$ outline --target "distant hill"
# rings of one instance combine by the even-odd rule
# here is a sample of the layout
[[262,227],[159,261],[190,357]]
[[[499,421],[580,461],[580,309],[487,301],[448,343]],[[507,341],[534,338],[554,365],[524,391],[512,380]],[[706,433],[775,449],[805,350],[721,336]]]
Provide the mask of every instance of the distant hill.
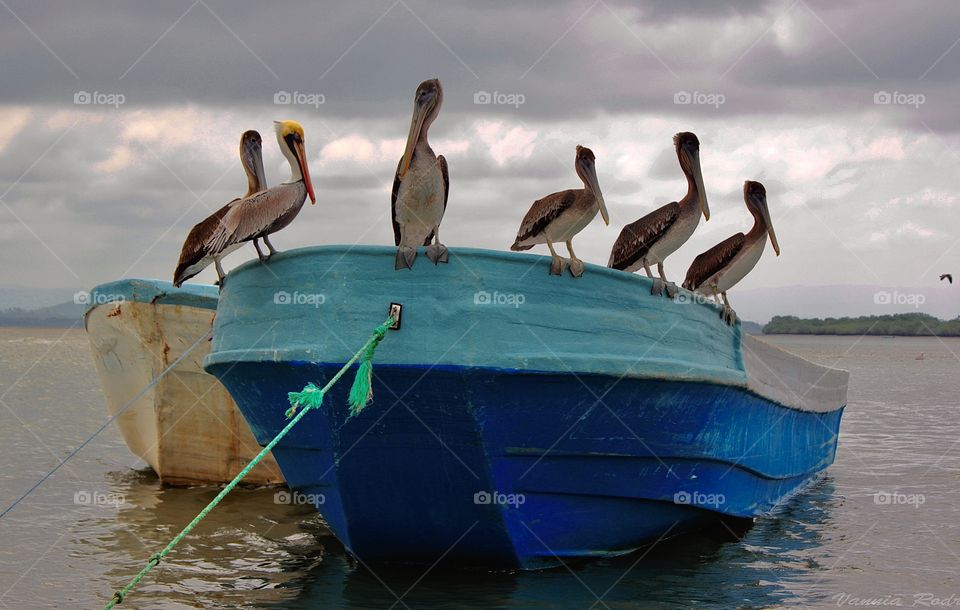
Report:
[[953,320],[945,321],[924,313],[909,313],[878,316],[803,319],[793,316],[775,316],[763,329],[763,334],[854,335],[911,336],[960,336],[960,317]]
[[942,319],[950,320],[960,314],[960,284],[949,284],[934,279],[924,285],[916,286],[852,285],[826,286],[789,286],[766,288],[735,288],[730,295],[738,315],[743,319],[765,322],[776,316],[790,315],[806,318],[873,316],[924,312]]
[[0,311],[0,326],[12,327],[59,327],[66,328],[81,325],[86,305],[68,302],[30,310],[19,308],[12,308]]
[[8,284],[0,284],[0,312],[11,309],[30,310],[57,305],[71,300],[76,290],[64,287],[58,288],[31,288]]

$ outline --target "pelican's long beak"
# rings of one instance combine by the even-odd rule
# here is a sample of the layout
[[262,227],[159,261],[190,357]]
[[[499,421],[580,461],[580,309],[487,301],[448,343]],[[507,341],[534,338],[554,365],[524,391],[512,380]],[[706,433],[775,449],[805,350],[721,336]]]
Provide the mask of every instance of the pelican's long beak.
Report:
[[780,249],[777,238],[769,213],[765,198],[762,198],[762,206],[760,206],[761,211],[771,243],[777,256],[780,256]]
[[266,189],[266,181],[261,150],[261,146],[256,146],[254,150],[251,152],[253,163],[254,174],[258,182],[258,189],[262,191]]
[[294,145],[296,152],[297,159],[307,192],[312,204],[316,204],[316,200],[311,178],[309,171],[304,143],[300,141],[295,141]]
[[400,170],[400,177],[403,178],[409,167],[426,118],[432,105],[431,103],[421,103],[416,101],[413,115]]
[[604,198],[600,189],[596,173],[595,166],[591,165],[586,171],[587,180],[591,189],[597,200],[600,214],[605,224],[609,226],[609,215],[606,207]]
[[703,182],[699,154],[699,150],[690,154],[691,166],[694,180],[698,193],[699,202],[704,218],[708,221],[710,217],[710,213],[706,194]]

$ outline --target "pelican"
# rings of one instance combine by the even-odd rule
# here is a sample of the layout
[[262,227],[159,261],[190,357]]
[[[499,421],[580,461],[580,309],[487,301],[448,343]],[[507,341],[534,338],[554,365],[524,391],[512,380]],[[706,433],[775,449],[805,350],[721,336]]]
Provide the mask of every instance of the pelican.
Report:
[[415,92],[414,110],[404,153],[398,165],[393,184],[391,202],[391,213],[397,251],[394,269],[411,269],[417,254],[416,249],[422,244],[427,247],[427,256],[435,264],[448,262],[448,248],[440,242],[439,229],[446,208],[449,191],[449,177],[446,159],[442,155],[436,156],[428,141],[428,129],[439,113],[443,100],[443,92],[439,79],[431,79],[421,83]]
[[743,188],[744,200],[748,209],[754,218],[754,225],[747,234],[737,233],[696,257],[687,273],[683,287],[704,294],[712,295],[719,305],[721,294],[723,301],[722,318],[731,326],[736,320],[736,314],[730,306],[726,291],[735,285],[754,268],[761,256],[768,236],[777,256],[781,253],[767,206],[765,187],[761,183],[753,181],[746,181]]
[[[676,284],[667,281],[663,265],[664,259],[674,252],[690,238],[698,225],[701,212],[707,221],[710,215],[702,177],[699,156],[699,142],[697,136],[690,132],[682,132],[674,135],[674,144],[681,168],[686,177],[688,186],[686,195],[678,202],[672,202],[625,226],[613,246],[607,267],[632,272],[644,267],[647,276],[654,280],[650,294],[661,295],[666,287],[667,295],[672,298],[677,292]],[[660,278],[654,278],[650,268],[656,263]]]
[[[275,130],[278,143],[291,168],[291,177],[289,181],[257,193],[251,196],[232,203],[201,247],[206,256],[222,256],[234,246],[249,241],[253,241],[262,262],[266,262],[277,251],[270,242],[268,236],[286,227],[298,214],[308,195],[313,205],[316,201],[307,163],[303,128],[295,121],[275,121]],[[256,243],[256,239],[263,239],[270,253],[264,257]]]
[[[577,145],[574,169],[585,186],[581,189],[571,189],[551,194],[534,202],[523,219],[511,251],[529,250],[536,244],[546,243],[551,253],[550,275],[562,275],[564,267],[568,264],[573,277],[580,277],[584,269],[583,261],[576,257],[572,245],[572,238],[590,223],[599,212],[605,224],[609,226],[609,216],[598,182],[595,165],[595,154],[588,148]],[[554,243],[564,241],[570,256],[569,261],[559,256],[554,249]]]
[[[218,284],[222,281],[225,275],[221,265],[221,259],[242,245],[237,243],[215,255],[208,254],[203,246],[219,226],[223,217],[235,203],[265,189],[266,185],[262,159],[262,138],[256,130],[248,130],[242,134],[240,145],[240,159],[247,176],[248,188],[245,196],[233,200],[222,207],[213,214],[192,228],[183,245],[174,277],[174,285],[179,288],[182,283],[198,274],[212,262],[215,264],[219,279]],[[259,245],[254,241],[255,246],[260,254]]]

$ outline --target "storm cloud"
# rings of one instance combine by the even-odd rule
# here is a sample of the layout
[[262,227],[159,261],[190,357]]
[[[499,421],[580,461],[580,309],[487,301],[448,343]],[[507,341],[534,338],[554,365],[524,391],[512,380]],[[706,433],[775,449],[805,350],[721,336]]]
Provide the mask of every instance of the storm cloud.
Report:
[[[288,171],[270,136],[272,120],[292,117],[303,123],[319,200],[273,241],[280,249],[318,243],[390,243],[389,188],[409,120],[413,90],[422,79],[439,76],[445,88],[445,106],[430,135],[435,148],[450,160],[451,201],[443,229],[449,245],[506,248],[530,202],[550,192],[578,185],[572,167],[575,144],[593,147],[613,226],[591,225],[578,240],[581,257],[603,264],[620,226],[683,194],[684,184],[670,143],[673,132],[692,130],[701,138],[704,177],[714,216],[666,266],[676,280],[697,253],[750,223],[739,191],[745,178],[764,181],[784,256],[765,259],[743,283],[746,289],[801,284],[924,284],[958,260],[956,177],[960,156],[956,100],[960,91],[960,3],[865,1],[624,2],[605,0],[554,3],[385,1],[352,3],[187,1],[181,2],[34,2],[7,0],[0,13],[0,250],[3,284],[85,287],[122,276],[169,277],[188,227],[244,190],[245,182],[235,155],[240,132],[251,127],[264,132],[268,181],[282,181]],[[229,268],[246,258],[238,252],[226,261]]]

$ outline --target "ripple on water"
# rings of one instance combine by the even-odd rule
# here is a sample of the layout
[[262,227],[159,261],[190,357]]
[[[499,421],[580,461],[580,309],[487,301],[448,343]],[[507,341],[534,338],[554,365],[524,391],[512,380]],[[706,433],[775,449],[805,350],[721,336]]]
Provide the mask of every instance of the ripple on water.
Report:
[[[835,594],[867,597],[926,591],[944,598],[959,590],[960,523],[955,514],[960,502],[960,426],[956,379],[960,339],[944,340],[949,350],[935,340],[825,337],[773,337],[775,343],[823,363],[851,370],[850,400],[844,416],[836,462],[826,477],[747,530],[717,529],[666,541],[643,553],[535,573],[436,568],[424,577],[424,568],[376,567],[373,573],[352,561],[312,509],[274,503],[271,489],[238,489],[135,590],[131,608],[371,608],[392,606],[400,595],[410,608],[532,608],[590,607],[601,596],[610,607],[836,607]],[[0,591],[8,590],[2,601],[9,607],[98,607],[218,493],[216,488],[166,489],[128,451],[112,427],[0,523]],[[105,411],[84,332],[32,330],[0,332],[0,393],[22,422],[0,408],[1,499],[9,503],[105,420]],[[118,494],[125,500],[118,506],[77,505],[74,496],[79,490]],[[923,503],[878,503],[877,492],[923,496]],[[922,350],[926,360],[912,360]]]

